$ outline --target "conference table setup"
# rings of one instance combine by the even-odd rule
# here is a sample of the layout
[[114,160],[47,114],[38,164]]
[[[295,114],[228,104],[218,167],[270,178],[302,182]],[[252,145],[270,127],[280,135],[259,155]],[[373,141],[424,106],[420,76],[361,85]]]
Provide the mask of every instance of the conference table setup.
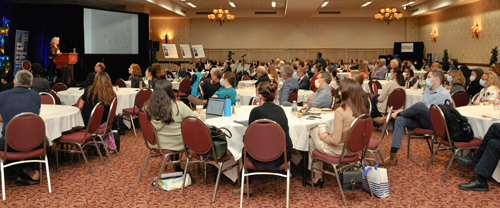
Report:
[[[244,89],[236,89],[237,94],[240,95],[240,99],[241,105],[250,105],[250,102],[253,97],[255,97],[256,93],[256,89],[254,88],[246,88]],[[303,102],[303,98],[305,94],[306,97],[310,97],[314,92],[310,90],[302,90],[302,89],[298,91],[297,103],[299,103]]]
[[[241,80],[240,82],[239,80],[237,87],[238,89],[243,88],[255,88],[255,82],[256,84],[257,80]],[[278,85],[278,88],[282,88],[280,87],[284,84],[283,83],[281,80]]]
[[[39,115],[43,120],[45,124],[46,134],[49,141],[49,145],[51,145],[53,140],[57,139],[61,136],[63,132],[70,131],[74,129],[85,127],[82,115],[79,108],[72,106],[60,105],[56,105],[42,104],[40,109],[40,113]],[[0,121],[0,130],[1,132],[4,124]]]
[[337,78],[340,80],[347,79],[349,76],[350,72],[339,72],[341,73],[337,73]]
[[[118,101],[116,112],[117,114],[122,112],[122,110],[126,108],[130,108],[134,106],[135,99],[137,92],[141,89],[137,88],[117,88],[113,88],[117,96],[117,103]],[[63,105],[75,105],[80,97],[82,96],[84,92],[84,88],[71,87],[73,88],[68,88],[68,90],[56,92],[59,97]]]
[[474,137],[479,138],[482,140],[489,128],[493,123],[500,123],[500,111],[493,109],[493,105],[471,105],[469,106],[464,106],[456,108],[456,109],[461,115],[466,117],[471,126],[474,133]]
[[[178,90],[179,88],[180,82],[178,81],[176,81],[172,79],[167,79],[170,81],[171,81],[173,89]],[[125,80],[125,83],[127,87],[127,88],[131,88],[131,80],[127,80],[126,82]]]
[[[370,80],[364,80],[362,87],[362,88],[365,92],[369,93],[369,86],[368,84]],[[377,80],[381,85],[383,90],[384,86],[384,85],[388,83],[388,80]],[[380,89],[379,90],[380,92]]]

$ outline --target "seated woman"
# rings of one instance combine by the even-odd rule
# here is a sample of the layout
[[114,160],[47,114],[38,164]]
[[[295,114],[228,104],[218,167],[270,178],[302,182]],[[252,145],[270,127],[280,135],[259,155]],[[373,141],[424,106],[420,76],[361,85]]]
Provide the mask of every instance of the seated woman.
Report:
[[469,85],[467,89],[467,93],[468,93],[471,99],[484,88],[479,83],[483,74],[483,70],[479,68],[476,69],[472,69],[470,73],[471,73],[470,78],[469,76],[470,81]]
[[451,82],[451,86],[447,86],[447,89],[450,89],[450,95],[456,92],[457,91],[465,91],[464,85],[465,83],[465,79],[462,73],[462,71],[458,70],[450,70],[449,72],[448,70],[448,75],[447,79],[450,84]]
[[200,83],[200,79],[201,79],[203,75],[200,73],[201,69],[199,65],[195,65],[194,73],[192,74],[190,82],[191,88],[191,95],[198,97],[200,93],[199,92],[198,87]]
[[[100,123],[101,125],[99,129],[106,129],[107,127],[106,123],[110,109],[111,103],[116,96],[111,80],[109,76],[106,72],[102,71],[95,75],[94,83],[87,88],[85,90],[82,96],[82,101],[78,106],[81,110],[82,115],[85,127],[87,126],[90,119],[91,114],[94,107],[97,103],[104,103],[104,110],[102,118]],[[112,131],[109,131],[108,137],[104,138],[104,141],[107,147],[114,151],[117,149]]]
[[162,69],[160,64],[158,63],[153,63],[152,66],[153,67],[156,69],[156,75],[157,79],[166,79],[166,77],[163,70]]
[[[158,142],[161,148],[174,151],[180,151],[184,149],[181,131],[181,123],[184,118],[190,116],[199,116],[204,122],[207,116],[203,110],[199,110],[195,113],[185,104],[181,101],[176,101],[176,99],[172,87],[172,83],[166,80],[159,80],[155,83],[155,87],[151,96],[151,99],[144,104],[144,109],[157,133]],[[174,166],[174,171],[182,171],[179,164]],[[151,148],[158,148],[158,145],[153,145],[149,144]],[[178,158],[172,156],[171,160],[177,160]]]
[[[357,82],[362,89],[363,81],[364,83],[364,78],[363,74],[358,71],[353,71],[349,74],[348,78],[353,80]],[[363,91],[363,93],[361,93],[362,98],[364,106],[368,109],[370,108],[370,105],[369,94]],[[339,91],[338,89],[336,93],[339,93]],[[339,99],[340,101],[340,97],[339,95]]]
[[419,87],[418,85],[418,81],[416,77],[414,77],[414,72],[412,68],[407,67],[404,69],[403,76],[406,83],[407,88],[415,87]]
[[129,74],[131,74],[130,81],[131,79],[131,88],[143,88],[144,80],[143,82],[142,72],[138,64],[132,63],[134,64],[131,64],[128,70]]
[[56,81],[56,83],[61,83],[65,84],[68,88],[73,87],[77,87],[77,81],[72,78],[71,77],[71,69],[67,66],[63,66],[61,70],[62,72],[62,77],[58,77]]
[[274,81],[278,82],[279,80],[279,75],[277,73],[276,67],[274,65],[270,65],[268,68],[268,75],[270,79],[273,82]]
[[89,86],[93,85],[95,78],[96,73],[94,72],[90,72],[87,76],[87,77],[84,84],[84,88],[88,88]]
[[486,72],[485,72],[481,78],[480,82],[479,80],[480,85],[484,87],[480,92],[479,95],[473,102],[474,105],[484,104],[490,102],[487,100],[491,99],[495,99],[497,96],[500,90],[500,82],[498,77],[495,72],[490,71]]
[[390,70],[388,74],[388,77],[390,81],[385,84],[380,94],[373,97],[371,101],[372,105],[371,117],[376,119],[373,120],[379,124],[383,124],[385,121],[385,117],[381,117],[383,113],[387,113],[387,106],[388,98],[391,92],[396,89],[403,89],[405,85],[405,81],[402,72],[399,67],[395,67]]
[[156,76],[156,69],[153,67],[148,67],[145,73],[147,78],[146,82],[148,83],[147,85],[149,89],[154,89],[155,85],[155,82],[159,79]]
[[227,94],[230,97],[231,101],[231,105],[235,105],[236,101],[236,95],[237,95],[236,91],[234,87],[236,86],[236,77],[234,73],[230,72],[225,72],[222,77],[220,81],[221,86],[223,86],[211,97],[220,98],[225,98]]
[[368,72],[369,74],[368,65],[366,63],[362,62],[361,62],[358,67],[358,71],[362,73],[364,79],[368,79]]
[[[333,131],[328,131],[324,133],[319,132],[319,128],[315,127],[310,131],[309,145],[312,150],[317,150],[322,153],[331,156],[341,156],[344,145],[348,137],[348,132],[353,120],[363,114],[368,114],[368,110],[361,102],[357,102],[363,97],[361,97],[364,92],[359,84],[355,81],[351,79],[344,79],[339,84],[340,94],[342,102],[341,106],[335,110]],[[322,187],[324,183],[321,172],[315,172],[313,180],[314,184]],[[316,168],[322,168],[323,162],[319,161],[313,164]],[[348,152],[346,156],[352,156]]]
[[454,70],[458,69],[458,62],[453,60],[454,59],[450,59],[450,63],[449,70]]
[[336,71],[335,67],[329,67],[328,70],[328,72],[332,78],[331,83],[330,81],[329,87],[333,89],[337,89],[338,88],[337,83],[338,78],[337,77],[337,69]]

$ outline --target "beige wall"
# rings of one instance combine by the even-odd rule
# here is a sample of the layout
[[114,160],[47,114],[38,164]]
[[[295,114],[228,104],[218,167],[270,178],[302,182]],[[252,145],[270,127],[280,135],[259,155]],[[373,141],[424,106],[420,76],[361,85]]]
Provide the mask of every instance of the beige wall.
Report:
[[[150,36],[151,40],[156,41],[160,41],[160,44],[164,44],[161,39],[163,37],[167,34],[172,37],[171,44],[177,44],[177,50],[180,51],[179,44],[190,44],[191,29],[190,24],[190,19],[185,18],[179,19],[156,19],[152,18],[150,21],[150,28],[151,32]],[[165,59],[160,50],[157,54],[158,61],[192,61],[192,59],[184,59],[180,58],[175,60],[169,60]],[[169,65],[165,64],[161,64],[163,68],[172,68],[172,64]],[[179,53],[179,57],[181,56]]]
[[[500,29],[499,25],[500,17],[500,1],[496,0],[482,0],[477,2],[445,10],[441,12],[419,18],[419,40],[424,41],[426,53],[439,53],[442,58],[445,49],[448,49],[449,57],[453,59],[458,59],[459,63],[471,63],[488,64],[491,56],[491,49],[496,46],[500,46]],[[473,38],[471,34],[471,26],[477,21],[481,27],[481,33],[478,39]],[[430,35],[433,29],[437,29],[438,37],[437,42],[431,42]]]

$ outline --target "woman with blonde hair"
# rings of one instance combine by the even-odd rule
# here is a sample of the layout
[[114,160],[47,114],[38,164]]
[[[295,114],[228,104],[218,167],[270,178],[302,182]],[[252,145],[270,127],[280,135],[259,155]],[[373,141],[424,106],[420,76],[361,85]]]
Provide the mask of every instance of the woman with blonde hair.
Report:
[[134,63],[132,64],[131,64],[128,70],[129,74],[131,74],[129,80],[131,80],[131,88],[142,88],[143,86],[143,81],[142,72],[139,65]]
[[360,63],[358,69],[358,71],[362,73],[363,75],[363,77],[366,81],[367,77],[368,72],[369,74],[368,67],[368,66],[364,61]]
[[473,104],[478,105],[482,103],[488,103],[488,100],[493,98],[494,99],[497,97],[500,90],[500,82],[498,77],[495,72],[489,71],[483,74],[480,81],[479,80],[480,85],[484,87],[480,92],[478,97],[474,100],[473,99]]
[[465,91],[464,85],[465,83],[465,78],[461,70],[449,70],[447,79],[450,84],[451,85],[446,88],[450,89],[450,94],[452,94],[458,91]]
[[269,67],[268,65],[268,75],[271,81],[275,81],[278,82],[279,80],[279,75],[277,74],[276,67],[274,65],[270,65]]

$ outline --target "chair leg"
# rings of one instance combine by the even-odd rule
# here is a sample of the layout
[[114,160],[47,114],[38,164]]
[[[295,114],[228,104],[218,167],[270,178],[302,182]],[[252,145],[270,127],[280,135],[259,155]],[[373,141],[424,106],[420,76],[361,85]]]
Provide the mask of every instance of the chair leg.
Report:
[[[375,152],[370,151],[370,152],[373,157],[374,161],[376,164],[376,165],[380,165],[378,163],[378,160],[375,154],[373,153]],[[381,159],[383,160],[382,156]]]
[[[49,175],[50,170],[49,172],[49,167],[47,155],[45,155],[45,165],[47,178],[48,190],[50,195],[52,191],[51,190],[50,173]],[[40,179],[42,178],[40,174]]]
[[89,168],[91,175],[93,175],[93,173],[90,165],[81,146],[82,145],[77,144],[77,146],[78,146],[85,161]]
[[311,166],[311,182],[310,180],[311,186],[311,195],[315,194],[314,193],[314,184],[313,186],[314,182],[313,184],[314,172],[314,162],[315,162],[314,158],[312,158],[310,166]]
[[158,186],[161,175],[162,172],[164,167],[165,167],[165,161],[166,161],[168,157],[166,155],[163,159],[161,166],[161,167],[155,181],[155,185],[153,187],[153,191],[155,191]]
[[440,145],[440,143],[438,143],[437,147],[434,151],[432,155],[430,160],[426,169],[426,173],[427,172],[429,168],[432,163],[434,157],[439,149]]
[[[241,175],[241,179],[240,194],[240,208],[242,208],[243,203],[244,183],[245,179],[244,181],[245,175],[245,168],[243,167]],[[2,181],[3,179],[3,174],[2,175]],[[2,171],[3,173],[3,168],[2,167]],[[3,186],[3,183],[2,184]]]
[[109,158],[111,162],[112,164],[113,162],[113,161],[109,152],[108,148],[104,142],[103,138],[100,136],[98,136],[100,140],[100,141],[103,145],[105,151]]
[[218,168],[219,169],[218,172],[216,179],[215,187],[213,195],[212,203],[215,203],[215,200],[217,192],[218,185],[220,178],[222,168],[223,164],[224,163],[219,163]]
[[106,166],[106,164],[103,158],[97,143],[95,140],[95,138],[92,138],[94,145],[102,161],[104,166]]
[[4,203],[6,201],[5,186],[5,177],[3,160],[0,161],[1,176],[2,190],[2,199]]
[[381,159],[382,165],[385,166],[385,162],[380,150],[377,151]]
[[148,154],[145,162],[142,169],[140,176],[138,180],[138,183],[142,182],[141,181],[141,179],[143,175],[145,169],[147,165],[148,161],[150,157],[151,151],[153,150],[150,150]]
[[[183,195],[183,191],[184,189],[186,176],[187,170],[189,166],[190,159],[188,156],[187,159],[184,171],[183,177],[182,181],[183,180],[181,188],[181,195]],[[191,176],[192,178],[192,175]]]
[[338,186],[340,190],[341,194],[344,204],[345,207],[347,207],[347,204],[344,194],[341,184],[339,177],[339,174],[336,167],[334,166],[336,165],[332,165],[335,172],[335,176],[338,184]]
[[136,131],[134,123],[133,116],[132,115],[128,115],[130,116],[130,120],[133,128],[135,137],[137,137]]
[[453,155],[444,174],[441,180],[441,182],[444,182],[444,180],[447,174],[448,173],[451,166],[458,152],[456,151],[454,151]]
[[410,149],[410,144],[411,136],[411,132],[408,136],[408,141],[407,156],[408,160],[409,159]]
[[431,155],[433,152],[433,148],[432,150],[431,143],[429,141],[429,139],[432,139],[430,138],[426,138],[426,142],[427,142]]
[[[205,185],[207,185],[207,167],[206,163],[203,163],[204,167],[204,177]],[[200,159],[203,160],[203,158]]]
[[58,167],[59,157],[58,156],[59,148],[58,148],[60,144],[55,143],[57,144],[55,144],[56,146],[55,154],[56,158],[56,171],[57,175],[59,172],[58,171]]
[[286,207],[288,208],[289,207],[290,193],[290,165],[289,163],[287,170],[287,192],[286,194],[287,196],[286,201],[287,199],[286,203]]

